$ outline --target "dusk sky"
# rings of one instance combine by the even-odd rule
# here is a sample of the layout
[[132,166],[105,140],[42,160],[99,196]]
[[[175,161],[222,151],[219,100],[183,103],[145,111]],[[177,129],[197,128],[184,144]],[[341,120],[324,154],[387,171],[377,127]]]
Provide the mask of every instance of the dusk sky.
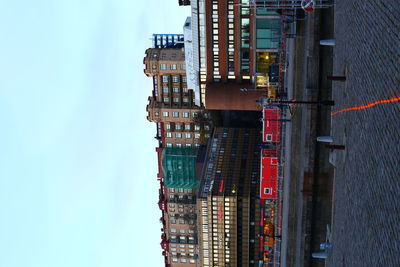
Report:
[[145,107],[152,88],[151,80],[143,74],[144,51],[151,46],[151,33],[181,33],[185,19],[190,15],[190,8],[178,6],[178,0],[138,1],[127,0],[47,1],[26,1],[1,1],[0,20],[0,152],[0,267],[86,267],[163,266],[160,244],[161,226],[159,221],[157,172],[155,124],[147,121]]

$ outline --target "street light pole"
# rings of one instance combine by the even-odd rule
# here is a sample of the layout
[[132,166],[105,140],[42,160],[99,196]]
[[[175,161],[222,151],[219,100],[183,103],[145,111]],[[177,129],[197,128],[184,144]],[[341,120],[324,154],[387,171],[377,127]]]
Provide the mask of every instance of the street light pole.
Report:
[[263,106],[266,105],[281,105],[298,104],[313,105],[317,105],[334,106],[335,104],[333,100],[310,101],[294,100],[273,99],[271,99],[273,98],[263,98],[259,100],[256,101]]

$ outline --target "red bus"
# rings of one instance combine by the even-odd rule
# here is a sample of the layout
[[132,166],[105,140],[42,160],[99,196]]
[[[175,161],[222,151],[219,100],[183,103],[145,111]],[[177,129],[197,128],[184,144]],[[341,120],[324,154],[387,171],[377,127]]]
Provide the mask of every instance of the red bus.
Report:
[[263,142],[270,143],[279,143],[280,141],[280,136],[281,120],[280,122],[281,117],[281,113],[280,109],[276,108],[265,108],[263,111]]
[[278,189],[278,171],[279,165],[278,167],[279,162],[277,150],[271,149],[261,149],[261,168],[260,191],[260,199],[277,199],[278,197],[277,193]]

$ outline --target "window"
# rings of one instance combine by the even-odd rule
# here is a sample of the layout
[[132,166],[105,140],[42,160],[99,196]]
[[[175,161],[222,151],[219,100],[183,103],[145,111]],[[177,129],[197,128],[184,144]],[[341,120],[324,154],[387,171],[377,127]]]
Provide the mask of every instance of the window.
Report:
[[179,224],[185,224],[185,221],[183,220],[179,220]]
[[170,143],[166,143],[166,147],[169,148],[173,147],[172,146],[172,144]]
[[195,124],[197,125],[195,125],[195,130],[198,131],[201,129],[200,125]]
[[191,125],[190,124],[186,124],[185,126],[185,130],[191,130]]
[[182,89],[184,93],[187,93],[188,92],[188,88],[184,87]]
[[176,133],[175,136],[177,138],[182,138],[182,133]]
[[166,70],[166,64],[160,64],[160,69],[162,70]]
[[187,80],[186,76],[182,76],[182,82],[185,82],[186,84]]
[[180,229],[179,232],[184,234],[185,233],[185,229]]
[[178,262],[178,259],[176,258],[172,258],[172,262]]
[[173,76],[173,79],[172,79],[174,83],[180,82],[179,81],[179,76]]
[[169,88],[167,87],[163,87],[163,91],[164,93],[168,93],[169,92]]
[[194,264],[195,263],[196,263],[195,259],[190,259],[190,261],[189,262]]
[[190,100],[186,97],[184,97],[183,100],[184,103],[188,103],[189,101]]
[[204,129],[208,131],[209,129],[210,131],[210,129],[209,125],[204,125]]
[[190,144],[186,144],[187,149],[188,148],[191,148],[193,146]]
[[267,134],[266,137],[267,142],[268,141],[272,141],[272,134]]
[[162,115],[163,113],[163,117],[169,117],[169,112],[163,112]]
[[169,81],[169,77],[167,76],[162,76],[162,82],[167,83]]
[[172,117],[178,118],[179,116],[179,112],[172,112]]
[[182,117],[184,118],[188,118],[189,117],[189,113],[187,112],[182,112]]
[[271,193],[272,195],[272,188],[264,188],[264,194],[270,195]]
[[166,129],[169,130],[171,129],[171,124],[169,123],[166,124]]
[[172,70],[176,70],[177,69],[177,65],[175,64],[170,64],[170,69]]
[[179,261],[182,263],[186,263],[187,261],[187,259],[183,258]]
[[174,103],[179,103],[179,97],[174,97],[173,100]]
[[193,118],[197,118],[198,117],[198,113],[197,112],[193,112],[192,115]]
[[177,123],[176,125],[175,123],[175,129],[177,130],[181,130],[182,127],[181,124]]
[[194,136],[194,138],[199,139],[200,138],[200,134],[196,133]]
[[179,88],[175,87],[173,89],[174,94],[175,93],[179,93]]
[[186,70],[186,65],[185,64],[181,64],[180,67],[181,70]]
[[176,220],[175,219],[171,219],[170,222],[172,224],[176,224]]
[[172,228],[170,231],[172,233],[176,233],[177,231],[177,230]]
[[191,133],[186,133],[186,138],[192,138],[192,137]]
[[154,69],[157,69],[157,65],[152,65],[153,70]]
[[182,146],[182,144],[178,144],[180,143],[176,144],[177,149],[178,148],[181,148]]
[[169,191],[170,193],[174,193],[175,191],[175,189],[174,188],[170,188]]
[[164,97],[163,100],[165,102],[169,102],[169,97]]
[[257,48],[266,49],[274,49],[278,47],[279,45],[280,38],[281,34],[280,27],[280,20],[278,19],[272,20],[274,19],[257,19],[256,22],[256,46]]

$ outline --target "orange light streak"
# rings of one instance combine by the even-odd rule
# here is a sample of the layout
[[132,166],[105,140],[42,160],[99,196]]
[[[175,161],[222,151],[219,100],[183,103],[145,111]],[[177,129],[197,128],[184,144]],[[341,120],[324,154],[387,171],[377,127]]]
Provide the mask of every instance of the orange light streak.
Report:
[[358,110],[367,109],[379,104],[395,102],[400,101],[400,97],[396,97],[394,98],[388,99],[376,101],[366,105],[362,105],[353,107],[347,108],[333,112],[332,111],[331,116],[333,116],[340,113],[353,110]]

